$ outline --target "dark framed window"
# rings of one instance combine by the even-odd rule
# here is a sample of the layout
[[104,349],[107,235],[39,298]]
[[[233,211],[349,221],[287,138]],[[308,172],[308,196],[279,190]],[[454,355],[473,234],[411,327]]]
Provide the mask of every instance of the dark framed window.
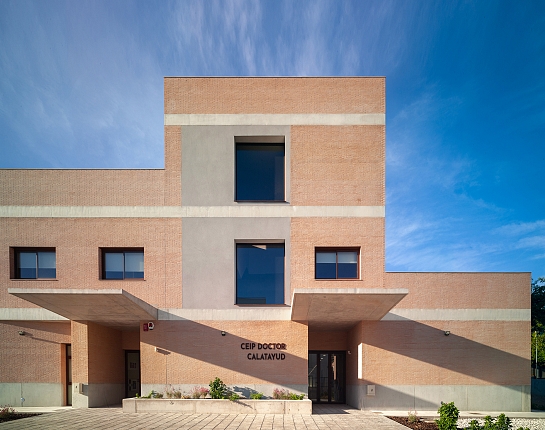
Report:
[[274,201],[281,202],[285,201],[285,143],[271,143],[245,142],[236,142],[235,172],[235,201]]
[[253,244],[236,244],[236,304],[284,304],[284,267],[285,253],[284,244],[275,243]]
[[358,279],[359,275],[359,248],[316,248],[315,253],[315,279]]
[[116,249],[112,248],[102,248],[102,279],[144,279],[144,252],[143,248]]
[[56,279],[56,255],[55,248],[13,248],[14,261],[14,269],[12,278],[19,279]]

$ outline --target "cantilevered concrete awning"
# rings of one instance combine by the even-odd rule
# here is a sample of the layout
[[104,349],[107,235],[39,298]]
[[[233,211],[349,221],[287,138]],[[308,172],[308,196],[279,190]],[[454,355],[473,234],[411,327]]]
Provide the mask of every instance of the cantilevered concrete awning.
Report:
[[408,289],[386,289],[379,288],[375,289],[295,289],[293,294],[291,319],[295,321],[308,322],[309,329],[322,330],[346,330],[362,320],[379,320],[408,294]]
[[121,289],[88,290],[66,289],[31,289],[9,288],[8,293],[21,298],[69,319],[77,321],[87,321],[118,328],[137,328],[141,320],[156,320],[158,312],[156,308]]

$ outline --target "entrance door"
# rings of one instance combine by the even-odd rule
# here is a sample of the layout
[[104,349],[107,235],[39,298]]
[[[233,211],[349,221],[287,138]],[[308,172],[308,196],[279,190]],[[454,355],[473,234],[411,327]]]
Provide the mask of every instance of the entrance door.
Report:
[[71,344],[65,344],[66,351],[65,349],[66,365],[66,402],[67,406],[72,406],[72,361]]
[[322,403],[345,403],[345,352],[323,351],[309,351],[308,360],[308,396],[313,402]]
[[136,394],[141,394],[140,383],[140,351],[125,351],[126,375],[125,381],[126,381],[125,388],[125,397],[128,398],[136,397]]

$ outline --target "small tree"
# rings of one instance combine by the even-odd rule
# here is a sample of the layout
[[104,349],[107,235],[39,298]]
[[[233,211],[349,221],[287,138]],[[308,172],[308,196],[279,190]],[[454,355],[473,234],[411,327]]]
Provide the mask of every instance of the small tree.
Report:
[[541,277],[536,280],[533,280],[531,286],[531,314],[532,331],[543,332],[545,327],[545,277]]
[[209,385],[210,389],[209,393],[212,398],[215,399],[224,399],[226,395],[227,391],[227,387],[219,377],[217,377],[212,381],[211,381]]
[[541,277],[532,281],[531,290],[531,321],[532,327],[531,350],[531,361],[533,365],[536,361],[536,346],[537,348],[537,362],[540,366],[545,365],[545,284],[545,277]]

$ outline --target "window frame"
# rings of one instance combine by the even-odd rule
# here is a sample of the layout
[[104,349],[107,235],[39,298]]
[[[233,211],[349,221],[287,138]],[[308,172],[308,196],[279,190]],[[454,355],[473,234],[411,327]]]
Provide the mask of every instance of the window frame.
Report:
[[[287,169],[288,169],[287,158],[287,151],[286,136],[234,136],[234,201],[237,203],[287,203],[288,184]],[[259,199],[255,200],[239,198],[238,191],[238,149],[239,145],[251,145],[262,146],[283,145],[283,173],[282,177],[283,185],[282,199]]]
[[[140,281],[145,280],[145,256],[144,247],[100,247],[99,250],[99,259],[100,263],[99,268],[99,279],[109,281]],[[141,251],[144,263],[144,267],[143,276],[140,278],[130,278],[125,277],[126,270],[125,267],[125,253],[136,253]],[[110,253],[123,253],[123,278],[110,278],[106,277],[106,254]]]
[[[55,247],[10,247],[10,279],[15,280],[57,280],[57,272],[56,249]],[[36,253],[36,277],[32,278],[24,278],[19,276],[19,268],[20,254],[23,253]],[[47,252],[54,253],[55,257],[55,277],[39,277],[38,252]]]
[[[360,267],[361,263],[360,253],[361,247],[315,247],[315,251],[314,254],[315,258],[314,263],[314,279],[320,281],[348,281],[361,280],[360,275],[361,271]],[[336,255],[335,270],[336,268],[336,278],[317,278],[317,253],[335,253]],[[346,278],[347,277],[339,278],[338,276],[338,252],[356,252],[356,277]]]
[[[234,257],[235,263],[235,272],[234,277],[235,281],[234,302],[236,306],[285,306],[286,302],[285,291],[286,293],[286,244],[284,240],[236,240],[235,243]],[[238,293],[239,288],[238,281],[238,250],[239,246],[259,246],[262,245],[274,245],[283,249],[283,258],[282,289],[282,295],[281,302],[277,303],[240,303]]]

